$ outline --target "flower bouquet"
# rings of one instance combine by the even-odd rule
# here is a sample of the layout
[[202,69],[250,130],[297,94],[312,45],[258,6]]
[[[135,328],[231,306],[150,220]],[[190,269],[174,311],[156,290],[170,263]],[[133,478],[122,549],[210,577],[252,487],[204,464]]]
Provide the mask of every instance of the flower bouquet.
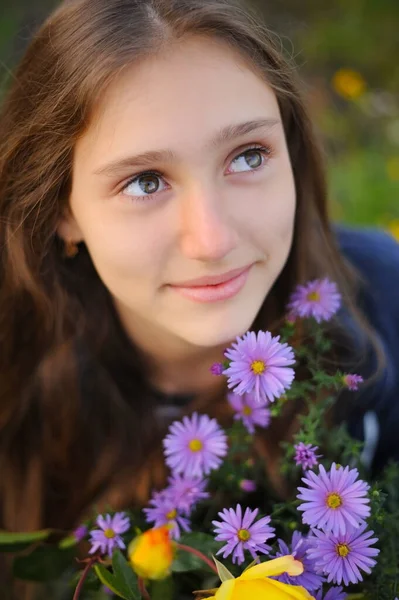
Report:
[[[75,531],[52,543],[52,531],[22,533],[0,532],[0,551],[17,552],[13,560],[14,577],[26,580],[50,581],[48,590],[64,589],[64,598],[101,600],[112,596],[129,600],[209,599],[222,600],[303,600],[307,599],[326,600],[393,600],[399,593],[399,465],[390,462],[375,483],[369,483],[365,445],[351,438],[344,424],[332,426],[328,419],[338,395],[345,389],[355,393],[364,382],[360,375],[327,369],[324,357],[333,347],[325,325],[341,307],[341,297],[335,283],[325,279],[310,282],[294,290],[287,308],[287,319],[278,337],[267,331],[248,332],[227,348],[220,362],[209,366],[214,376],[227,378],[227,401],[233,417],[231,427],[223,429],[213,417],[196,412],[172,423],[163,442],[164,458],[170,473],[166,488],[153,491],[147,507],[142,510],[94,514]],[[275,491],[264,467],[264,459],[254,449],[259,438],[266,435],[270,422],[300,401],[299,426],[290,443],[283,441],[279,472],[286,485],[284,501]],[[306,343],[294,344],[299,327],[306,335]],[[306,370],[307,377],[296,379],[297,369]]]

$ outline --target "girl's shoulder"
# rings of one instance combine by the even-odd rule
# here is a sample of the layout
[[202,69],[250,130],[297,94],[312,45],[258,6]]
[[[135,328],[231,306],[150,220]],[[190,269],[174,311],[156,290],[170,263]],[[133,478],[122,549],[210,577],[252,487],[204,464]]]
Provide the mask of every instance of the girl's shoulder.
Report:
[[342,252],[364,275],[369,276],[365,279],[376,277],[382,281],[389,275],[392,275],[395,271],[398,277],[397,269],[399,265],[399,244],[390,234],[383,230],[375,228],[356,228],[339,225],[335,229],[337,239]]
[[359,272],[363,280],[361,303],[362,307],[370,321],[377,330],[383,330],[390,337],[395,333],[399,342],[399,243],[387,232],[374,228],[353,228],[339,225],[336,229],[337,239],[343,255]]
[[[373,327],[382,345],[386,359],[385,370],[373,386],[368,386],[359,396],[359,401],[349,421],[349,429],[353,435],[365,441],[364,463],[379,470],[392,458],[399,460],[399,447],[397,440],[399,424],[399,244],[391,235],[381,230],[369,228],[359,229],[339,225],[336,229],[337,239],[343,255],[360,272],[363,282],[358,303],[369,322]],[[376,365],[374,357],[369,364],[370,372],[365,371],[366,377],[371,375]]]

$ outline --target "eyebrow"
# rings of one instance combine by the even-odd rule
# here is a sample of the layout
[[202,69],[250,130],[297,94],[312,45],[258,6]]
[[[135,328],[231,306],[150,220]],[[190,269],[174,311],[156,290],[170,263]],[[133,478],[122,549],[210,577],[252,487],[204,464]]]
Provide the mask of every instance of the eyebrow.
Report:
[[[152,150],[133,156],[129,156],[119,159],[100,167],[92,173],[96,175],[113,175],[128,168],[135,167],[146,167],[151,166],[157,162],[170,163],[177,158],[174,152],[168,148],[164,150]],[[279,119],[271,118],[265,119],[257,119],[237,124],[228,125],[219,130],[213,137],[207,145],[207,148],[214,148],[222,144],[261,128],[270,130],[282,122]]]

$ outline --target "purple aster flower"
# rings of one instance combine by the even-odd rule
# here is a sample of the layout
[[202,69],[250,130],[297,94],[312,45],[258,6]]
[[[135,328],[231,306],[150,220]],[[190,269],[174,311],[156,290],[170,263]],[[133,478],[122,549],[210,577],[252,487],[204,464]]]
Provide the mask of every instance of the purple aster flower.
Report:
[[346,600],[347,596],[347,595],[344,591],[343,593],[343,589],[340,585],[339,587],[332,587],[327,591],[325,595],[323,595],[323,593],[322,589],[319,590],[316,595],[315,600]]
[[211,419],[208,415],[199,415],[195,412],[191,417],[185,416],[182,421],[176,421],[170,426],[169,431],[163,442],[167,464],[174,473],[180,473],[200,477],[219,467],[223,458],[227,453],[227,437],[225,433],[220,427],[215,419]]
[[273,337],[269,331],[259,331],[257,335],[255,332],[247,332],[242,338],[238,337],[231,347],[225,351],[225,355],[231,364],[223,372],[228,378],[228,388],[234,388],[235,393],[239,395],[246,393],[254,393],[255,399],[261,403],[273,402],[275,398],[280,397],[291,385],[294,378],[294,370],[290,367],[295,361],[293,349],[287,344],[279,342],[280,336]]
[[264,428],[269,426],[271,417],[270,410],[257,401],[253,393],[244,393],[242,396],[235,393],[229,393],[227,396],[228,402],[235,412],[234,419],[237,420],[241,420],[248,431],[252,435],[255,431],[255,425]]
[[222,541],[227,543],[216,554],[223,553],[223,559],[232,554],[232,562],[240,564],[245,561],[244,554],[244,549],[249,551],[254,560],[258,558],[256,552],[266,554],[270,552],[271,547],[264,542],[275,535],[274,528],[269,525],[271,519],[269,516],[263,517],[254,523],[260,509],[251,510],[247,507],[243,516],[241,504],[237,504],[236,509],[225,509],[217,514],[223,521],[211,521],[215,528],[216,537],[216,541]]
[[335,535],[316,530],[312,532],[314,537],[309,537],[312,547],[308,552],[308,556],[315,561],[317,569],[326,574],[328,583],[332,582],[338,584],[344,583],[345,586],[351,583],[355,584],[363,580],[360,570],[369,574],[376,563],[372,557],[379,555],[379,549],[371,547],[379,539],[371,537],[375,534],[372,530],[365,531],[368,524],[364,523],[361,527],[349,527],[345,534]]
[[163,491],[155,493],[149,502],[151,508],[144,508],[143,511],[145,514],[147,522],[152,523],[154,527],[159,527],[167,524],[170,528],[170,536],[178,540],[181,534],[181,529],[187,532],[190,531],[189,521],[178,511],[176,503],[166,494],[164,489]]
[[302,574],[297,576],[291,576],[285,573],[274,578],[280,581],[292,585],[303,586],[308,592],[313,592],[320,588],[325,578],[315,570],[315,561],[311,559],[307,556],[307,552],[311,546],[307,540],[307,538],[297,531],[294,530],[291,543],[291,548],[282,540],[278,539],[279,550],[276,554],[276,557],[284,556],[292,554],[296,559],[302,563],[304,570]]
[[222,363],[221,362],[217,362],[213,364],[212,365],[210,368],[211,373],[217,376],[219,376],[223,374],[224,367]]
[[316,279],[309,282],[304,285],[298,285],[291,296],[288,305],[288,309],[291,315],[303,318],[308,318],[312,317],[319,323],[322,321],[328,321],[337,311],[341,304],[341,295],[338,291],[336,283],[328,280],[328,277],[321,280]]
[[250,493],[256,491],[257,486],[255,481],[246,479],[242,479],[239,484],[240,489],[245,492]]
[[111,590],[106,586],[104,585],[102,588],[103,592],[107,595],[114,595],[112,590]]
[[176,509],[184,515],[188,516],[199,501],[209,498],[209,492],[205,491],[205,489],[209,480],[185,475],[175,474],[168,479],[169,486],[165,490],[165,494],[173,501],[176,506]]
[[303,512],[302,520],[305,524],[338,534],[345,534],[347,527],[351,525],[356,527],[364,522],[364,519],[370,515],[369,499],[367,495],[370,486],[365,482],[358,479],[358,470],[340,466],[333,463],[328,473],[323,466],[319,464],[319,475],[310,470],[302,480],[308,487],[297,487],[300,492],[297,497],[305,502],[298,506],[298,510]]
[[312,446],[311,444],[307,444],[300,442],[294,446],[296,453],[293,459],[296,461],[296,465],[301,465],[304,470],[312,468],[318,464],[318,460],[316,460],[322,456],[315,453],[318,449],[318,446]]
[[356,391],[359,389],[359,385],[363,383],[363,377],[359,375],[355,374],[345,374],[342,379],[344,384],[348,389],[352,391]]
[[99,515],[95,521],[100,529],[95,529],[90,531],[90,541],[92,545],[89,554],[92,554],[99,551],[102,554],[107,554],[111,556],[114,549],[117,547],[124,549],[125,545],[120,535],[121,534],[126,532],[130,527],[130,522],[128,517],[122,512],[113,514],[113,516],[106,514],[105,516]]
[[77,543],[81,542],[84,539],[88,533],[88,527],[84,524],[79,526],[74,530],[73,535],[74,536]]

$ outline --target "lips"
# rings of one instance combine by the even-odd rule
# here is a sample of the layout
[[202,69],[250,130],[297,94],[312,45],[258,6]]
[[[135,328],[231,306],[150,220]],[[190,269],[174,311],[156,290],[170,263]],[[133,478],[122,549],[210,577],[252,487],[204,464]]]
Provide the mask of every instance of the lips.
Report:
[[187,299],[200,303],[210,303],[224,301],[228,300],[236,296],[245,285],[250,271],[253,265],[253,263],[243,268],[235,269],[223,274],[217,276],[200,278],[186,283],[185,285],[174,285],[170,286],[172,290]]
[[173,284],[171,286],[182,288],[196,287],[200,287],[218,285],[226,282],[236,277],[241,274],[248,269],[250,265],[246,265],[246,266],[239,268],[234,269],[229,271],[222,274],[211,276],[206,276]]

